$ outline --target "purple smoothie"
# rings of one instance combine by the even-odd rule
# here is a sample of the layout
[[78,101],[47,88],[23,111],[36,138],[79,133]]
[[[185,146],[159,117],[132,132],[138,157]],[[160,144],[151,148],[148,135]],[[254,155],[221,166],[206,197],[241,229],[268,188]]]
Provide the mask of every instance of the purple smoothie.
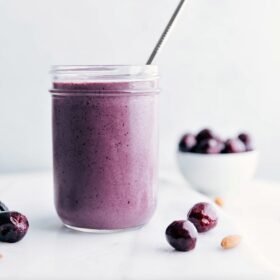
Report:
[[155,209],[156,199],[158,137],[157,124],[157,94],[155,90],[148,92],[141,92],[140,88],[147,88],[151,82],[55,82],[52,89],[53,97],[53,144],[55,204],[58,215],[66,225],[87,229],[120,229],[139,226],[145,224],[151,217]]

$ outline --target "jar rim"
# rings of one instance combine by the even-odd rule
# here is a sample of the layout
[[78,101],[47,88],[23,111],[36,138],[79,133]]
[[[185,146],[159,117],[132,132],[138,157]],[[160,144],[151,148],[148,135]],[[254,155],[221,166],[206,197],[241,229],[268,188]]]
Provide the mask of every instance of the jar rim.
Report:
[[50,72],[53,76],[53,80],[67,80],[72,79],[85,81],[83,80],[105,81],[103,80],[118,81],[133,81],[154,79],[158,78],[158,67],[155,65],[52,65]]
[[133,93],[134,95],[151,94],[158,94],[158,69],[156,65],[53,65],[50,72],[52,76],[52,87],[49,91],[54,95],[76,95],[76,96],[89,94],[102,95],[120,95]]

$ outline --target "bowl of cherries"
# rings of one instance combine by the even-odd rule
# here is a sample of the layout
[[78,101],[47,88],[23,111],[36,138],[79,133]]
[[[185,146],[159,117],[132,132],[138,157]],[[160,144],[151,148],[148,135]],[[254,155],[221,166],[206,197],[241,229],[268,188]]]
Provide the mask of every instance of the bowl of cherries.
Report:
[[248,133],[239,133],[237,137],[224,140],[211,130],[206,128],[198,132],[197,134],[187,133],[182,136],[179,142],[177,156],[179,168],[187,181],[197,190],[207,195],[219,195],[227,193],[230,191],[238,190],[249,182],[253,178],[256,168],[258,160],[258,152],[253,148],[251,138]]

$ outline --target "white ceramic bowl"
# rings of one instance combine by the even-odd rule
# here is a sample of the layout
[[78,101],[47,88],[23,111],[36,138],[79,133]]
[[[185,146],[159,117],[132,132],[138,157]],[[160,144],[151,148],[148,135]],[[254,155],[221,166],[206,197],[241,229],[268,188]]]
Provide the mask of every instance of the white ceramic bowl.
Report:
[[247,184],[253,177],[256,170],[258,159],[258,151],[248,151],[250,152],[226,154],[216,154],[212,155],[206,154],[201,154],[178,152],[177,156],[179,167],[183,175],[193,188],[207,195],[223,195],[232,191],[239,190]]

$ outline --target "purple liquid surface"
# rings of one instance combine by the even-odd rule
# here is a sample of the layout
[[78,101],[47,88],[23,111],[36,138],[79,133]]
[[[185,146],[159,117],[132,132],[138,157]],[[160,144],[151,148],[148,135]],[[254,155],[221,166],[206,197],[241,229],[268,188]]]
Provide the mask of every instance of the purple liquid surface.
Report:
[[[156,203],[156,197],[158,134],[157,127],[157,95],[149,93],[136,94],[124,92],[135,86],[130,83],[67,83],[54,83],[53,96],[53,134],[55,205],[59,216],[65,224],[81,228],[100,229],[119,229],[139,226],[145,224],[153,214]],[[83,94],[83,90],[101,93],[105,90],[110,90],[110,94]],[[80,94],[60,95],[54,92],[69,92],[74,90]]]

